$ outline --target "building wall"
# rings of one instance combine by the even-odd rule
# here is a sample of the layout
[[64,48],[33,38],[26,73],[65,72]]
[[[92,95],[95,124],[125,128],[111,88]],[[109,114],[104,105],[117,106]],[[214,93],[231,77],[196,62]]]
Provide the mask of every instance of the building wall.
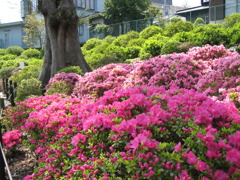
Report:
[[240,0],[226,0],[225,4],[226,2],[225,9],[226,7],[225,12],[225,16],[228,16],[233,13],[239,13],[240,11]]
[[12,23],[4,24],[0,25],[0,48],[4,48],[4,49],[9,47],[10,46],[19,46],[25,48],[27,47],[25,43],[23,43],[23,23],[21,22],[19,23]]

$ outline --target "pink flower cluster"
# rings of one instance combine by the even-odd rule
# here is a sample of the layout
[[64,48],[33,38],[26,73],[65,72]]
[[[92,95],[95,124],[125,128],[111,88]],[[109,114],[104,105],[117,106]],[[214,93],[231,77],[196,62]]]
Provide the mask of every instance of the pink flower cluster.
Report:
[[196,60],[200,60],[207,61],[214,59],[235,55],[238,53],[234,52],[231,52],[226,49],[223,45],[215,46],[217,45],[212,46],[207,44],[203,47],[194,47],[189,50],[186,54],[191,56],[192,57]]
[[77,81],[78,83],[80,76],[81,78],[81,76],[75,73],[70,73],[60,72],[62,73],[55,74],[54,77],[52,77],[46,87],[46,89],[49,89],[54,82],[61,81],[68,82],[74,86]]
[[13,130],[6,132],[2,137],[3,144],[4,144],[6,148],[10,148],[19,143],[21,143],[21,139],[20,139],[22,135],[22,132],[19,130]]
[[160,178],[180,180],[189,179],[201,179],[205,180],[216,179],[223,180],[240,178],[240,116],[238,107],[239,99],[239,55],[225,53],[216,55],[217,49],[223,53],[222,46],[210,47],[206,45],[205,49],[214,49],[215,54],[203,60],[195,59],[194,55],[181,53],[152,58],[144,62],[136,62],[132,64],[111,64],[86,74],[77,80],[72,97],[65,97],[57,95],[32,98],[20,103],[15,107],[5,110],[3,124],[24,133],[25,137],[39,158],[35,173],[26,177],[25,180],[49,179],[76,179],[80,178],[85,180],[110,179],[156,179]]

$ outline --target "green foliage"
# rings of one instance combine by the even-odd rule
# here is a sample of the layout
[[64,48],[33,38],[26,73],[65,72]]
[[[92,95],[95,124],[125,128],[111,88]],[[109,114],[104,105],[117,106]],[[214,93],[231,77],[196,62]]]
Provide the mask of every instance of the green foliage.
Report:
[[170,25],[166,26],[164,33],[166,36],[171,37],[175,34],[179,32],[184,32],[182,31],[188,32],[192,30],[193,30],[193,23],[189,21],[177,21],[179,22],[168,24]]
[[150,40],[160,40],[164,42],[166,42],[171,38],[161,35],[162,34],[157,34],[153,36],[147,39]]
[[102,42],[102,40],[95,38],[91,38],[93,39],[89,39],[83,46],[82,49],[85,50],[90,50],[97,46],[98,44],[99,46]]
[[163,33],[163,29],[162,28],[158,26],[153,25],[148,27],[147,27],[142,31],[140,33],[140,37],[146,39],[147,39],[157,34],[161,34]]
[[16,59],[12,60],[2,61],[0,64],[1,64],[1,68],[9,67],[13,66],[11,67],[19,67],[21,61],[25,62],[26,66],[27,64],[27,60],[23,59]]
[[153,40],[146,40],[143,46],[143,48],[141,54],[145,54],[147,53],[151,54],[151,57],[153,57],[161,54],[161,50],[163,46],[165,43],[163,41]]
[[182,31],[184,32],[179,32],[177,33],[173,36],[172,36],[171,40],[178,41],[183,42],[181,43],[186,42],[194,42],[196,39],[196,35],[192,32],[188,32]]
[[179,17],[174,17],[170,19],[171,24],[172,23],[176,23],[180,21],[181,21],[183,20]]
[[42,48],[45,35],[45,26],[44,19],[39,19],[36,14],[37,13],[32,13],[25,18],[25,22],[24,29],[23,29],[26,35],[25,34],[24,39],[23,41],[30,47],[34,47],[38,46],[38,47]]
[[113,42],[113,44],[119,46],[126,47],[129,41],[133,39],[138,39],[139,37],[139,33],[135,31],[131,31],[126,34],[118,36]]
[[0,59],[3,60],[12,60],[16,58],[18,56],[11,54],[5,54],[7,55],[0,56]]
[[211,45],[219,45],[221,44],[228,45],[230,41],[230,37],[228,35],[227,31],[223,28],[219,27],[219,25],[206,25],[202,31],[197,34],[196,40],[195,42],[200,45],[210,44]]
[[228,35],[230,38],[230,42],[229,46],[233,46],[237,44],[240,44],[240,34],[239,30],[240,26],[240,23],[235,24],[233,27],[232,27],[228,29]]
[[162,9],[154,5],[150,5],[146,11],[144,11],[144,14],[145,18],[156,17],[157,16],[161,16],[162,14]]
[[206,24],[203,18],[197,18],[194,22],[193,24],[194,28],[201,26],[204,26]]
[[70,95],[72,92],[74,87],[73,84],[69,83],[71,82],[61,81],[55,81],[57,82],[53,82],[50,87],[49,90],[48,88],[45,94],[47,95],[60,94]]
[[103,42],[105,42],[111,44],[116,38],[116,37],[109,35],[110,36],[106,36],[103,40]]
[[23,48],[16,46],[11,46],[6,49],[6,54],[10,54],[18,56],[20,56],[24,50]]
[[180,52],[186,52],[191,48],[195,47],[197,45],[193,42],[184,42],[178,46],[177,47]]
[[108,25],[101,23],[99,24],[97,24],[94,29],[95,32],[100,33],[107,33],[109,30]]
[[125,51],[126,53],[126,58],[129,59],[133,59],[139,57],[139,54],[142,48],[138,46],[130,46],[132,47],[127,47]]
[[66,67],[56,72],[59,73],[63,72],[68,73],[75,73],[81,75],[83,75],[82,71],[79,66],[68,66],[70,67]]
[[4,49],[0,49],[0,56],[3,55],[7,54],[6,53],[6,50]]
[[86,57],[86,61],[92,69],[96,69],[103,66],[114,62],[114,58],[112,56],[99,53],[93,53],[92,55],[88,57],[87,55]]
[[119,63],[124,62],[126,60],[126,56],[125,49],[124,47],[113,45],[115,44],[110,44],[106,49],[106,50],[105,54],[111,56],[113,58],[112,61],[112,62]]
[[181,42],[177,41],[175,41],[171,40],[167,42],[163,45],[162,49],[161,54],[168,54],[175,53],[179,53],[181,52],[178,48],[179,45],[181,45]]
[[17,95],[15,99],[15,102],[19,102],[28,99],[29,97],[38,96],[42,95],[42,91],[41,87],[42,87],[41,81],[35,78],[30,78],[32,79],[26,79],[22,80],[20,84],[18,84],[17,91]]
[[13,74],[10,79],[18,84],[22,82],[23,80],[33,78],[37,78],[39,76],[40,72],[41,66],[29,65],[30,66],[26,66],[21,70]]
[[107,19],[112,23],[117,23],[125,21],[140,19],[144,18],[143,12],[147,10],[150,4],[151,0],[141,0],[135,1],[137,0],[118,0],[120,1],[112,0],[105,0],[104,3],[104,17]]
[[16,67],[7,67],[0,69],[0,78],[5,78],[3,79],[11,77],[12,73],[15,68]]
[[23,56],[27,56],[29,58],[40,58],[40,51],[36,49],[29,49],[25,50],[22,54]]
[[144,43],[146,40],[142,38],[137,38],[139,39],[132,39],[129,41],[127,46],[131,47],[132,46],[137,46],[142,47]]
[[236,23],[240,23],[240,13],[232,13],[232,14],[224,18],[223,26],[224,25],[226,27],[233,27]]

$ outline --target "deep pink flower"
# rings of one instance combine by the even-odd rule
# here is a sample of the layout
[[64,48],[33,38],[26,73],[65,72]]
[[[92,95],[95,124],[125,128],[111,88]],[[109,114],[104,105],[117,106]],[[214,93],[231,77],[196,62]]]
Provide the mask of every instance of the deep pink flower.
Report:
[[72,144],[75,146],[77,146],[79,142],[84,143],[86,142],[87,138],[87,136],[80,133],[76,134],[76,135],[72,137]]
[[177,152],[181,150],[181,142],[179,142],[174,148],[174,152]]

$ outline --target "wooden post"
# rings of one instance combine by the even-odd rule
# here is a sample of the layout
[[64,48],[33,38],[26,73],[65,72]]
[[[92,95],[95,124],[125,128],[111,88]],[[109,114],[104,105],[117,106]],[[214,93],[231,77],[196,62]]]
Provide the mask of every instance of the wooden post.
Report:
[[12,81],[9,81],[9,84],[10,88],[9,86],[10,98],[10,102],[12,106],[15,106],[14,97],[15,99],[14,94],[14,90],[13,86]]
[[8,79],[6,79],[5,81],[6,95],[7,100],[9,97],[9,92]]

